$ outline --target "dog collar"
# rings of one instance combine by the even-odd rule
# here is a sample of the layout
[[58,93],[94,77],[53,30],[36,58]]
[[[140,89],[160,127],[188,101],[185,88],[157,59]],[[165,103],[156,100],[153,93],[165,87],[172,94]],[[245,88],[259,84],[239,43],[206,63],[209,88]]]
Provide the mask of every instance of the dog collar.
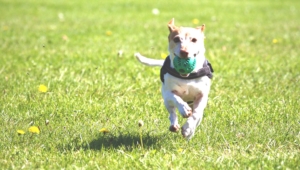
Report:
[[171,61],[169,55],[165,60],[163,65],[160,71],[160,78],[163,83],[164,83],[164,76],[167,72],[168,73],[173,76],[182,79],[192,79],[199,78],[204,76],[208,76],[211,80],[212,79],[214,70],[213,69],[211,65],[207,59],[205,60],[203,64],[203,68],[199,69],[197,72],[191,73],[190,72],[189,76],[185,77],[180,76],[179,72],[178,72],[173,68],[171,66]]

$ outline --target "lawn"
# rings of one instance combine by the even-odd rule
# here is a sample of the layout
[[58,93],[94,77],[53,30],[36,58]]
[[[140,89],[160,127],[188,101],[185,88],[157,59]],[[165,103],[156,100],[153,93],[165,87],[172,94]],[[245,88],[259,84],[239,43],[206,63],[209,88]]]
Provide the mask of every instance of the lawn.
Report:
[[[0,140],[0,169],[300,169],[300,4],[298,0],[248,0],[207,0],[175,1],[117,0],[64,1],[56,0],[47,1],[39,0],[0,0]],[[188,142],[178,133],[168,132],[169,123],[168,114],[163,105],[160,89],[159,68],[140,65],[133,56],[136,51],[148,57],[162,59],[167,53],[167,22],[174,17],[176,25],[194,27],[206,23],[206,56],[212,64],[215,71],[209,101],[202,124],[198,128],[194,137]],[[138,120],[144,121],[144,126],[138,127]],[[180,117],[181,125],[186,121]]]

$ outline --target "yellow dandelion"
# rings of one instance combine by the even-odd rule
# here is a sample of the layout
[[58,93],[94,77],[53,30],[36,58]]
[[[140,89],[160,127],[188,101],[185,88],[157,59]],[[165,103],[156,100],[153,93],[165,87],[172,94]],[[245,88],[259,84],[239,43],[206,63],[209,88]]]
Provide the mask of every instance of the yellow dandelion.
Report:
[[29,130],[28,128],[29,132],[37,134],[41,133],[40,132],[40,131],[39,127],[35,126],[31,126],[30,128],[29,126]]
[[165,53],[161,53],[161,58],[165,59],[168,55]]
[[8,26],[4,26],[1,28],[5,31],[9,29],[9,27]]
[[278,43],[278,39],[274,39],[271,41],[275,44]]
[[259,148],[263,148],[263,145],[259,144],[255,145]]
[[165,159],[169,159],[170,157],[170,155],[166,154],[162,157]]
[[109,132],[106,128],[102,128],[98,131],[104,133],[105,134]]
[[112,36],[112,32],[110,31],[106,31],[106,35],[110,36],[111,34]]
[[184,150],[181,148],[180,148],[176,151],[180,153]]
[[192,21],[194,25],[198,25],[199,24],[199,20],[195,18],[195,19],[192,20]]
[[21,135],[25,134],[25,131],[21,130],[17,130],[18,135]]
[[64,41],[68,41],[69,39],[67,35],[63,35],[62,38]]
[[41,84],[38,89],[39,92],[46,93],[48,90],[47,86],[46,86],[42,84]]

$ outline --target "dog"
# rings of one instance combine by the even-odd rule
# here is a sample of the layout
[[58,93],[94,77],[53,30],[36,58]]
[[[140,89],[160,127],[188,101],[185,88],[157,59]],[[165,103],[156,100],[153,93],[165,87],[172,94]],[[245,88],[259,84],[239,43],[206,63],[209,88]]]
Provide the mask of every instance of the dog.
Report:
[[[205,37],[204,34],[205,25],[196,28],[184,27],[178,27],[174,25],[174,18],[169,21],[168,26],[169,31],[168,40],[169,44],[168,46],[169,56],[164,60],[158,60],[145,57],[139,53],[135,53],[135,56],[140,63],[150,66],[161,66],[160,77],[162,84],[161,91],[165,106],[169,114],[170,125],[169,130],[172,132],[178,132],[181,128],[181,134],[189,141],[194,135],[196,128],[202,121],[204,110],[207,105],[213,73],[213,68],[204,55],[205,51],[204,42]],[[196,61],[194,68],[190,73],[181,73],[174,69],[174,61],[175,57],[179,57],[181,59],[192,59]],[[187,118],[186,123],[180,128],[176,111],[176,107],[183,118]]]

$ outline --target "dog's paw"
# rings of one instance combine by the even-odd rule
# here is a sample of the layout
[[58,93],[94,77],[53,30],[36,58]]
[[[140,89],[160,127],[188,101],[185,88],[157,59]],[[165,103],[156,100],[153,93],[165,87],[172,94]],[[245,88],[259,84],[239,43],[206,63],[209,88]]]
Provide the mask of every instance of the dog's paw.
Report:
[[192,114],[192,110],[188,104],[186,103],[177,109],[179,110],[179,111],[182,116],[182,117],[187,118],[191,116]]
[[183,125],[181,129],[181,133],[185,139],[186,138],[188,140],[190,140],[194,135],[196,127],[196,125],[191,118],[190,120],[189,120]]
[[178,132],[180,128],[181,127],[177,124],[173,125],[172,124],[169,128],[170,131],[173,132]]
[[188,127],[186,128],[182,127],[181,132],[182,136],[188,140],[189,140],[194,136],[195,130],[194,128]]

